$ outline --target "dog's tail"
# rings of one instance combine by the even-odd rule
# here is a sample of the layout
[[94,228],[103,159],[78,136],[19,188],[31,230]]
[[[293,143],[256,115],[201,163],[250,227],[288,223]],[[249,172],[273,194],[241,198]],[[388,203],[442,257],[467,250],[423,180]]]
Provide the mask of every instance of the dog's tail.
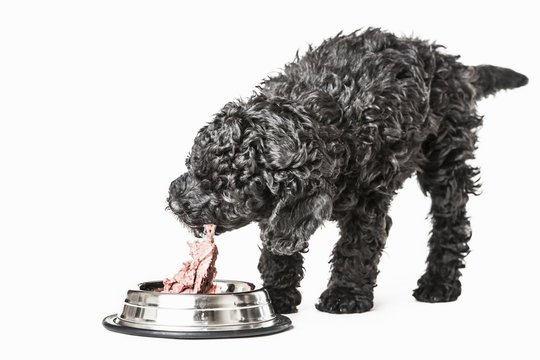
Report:
[[472,73],[471,76],[471,83],[476,90],[475,98],[480,99],[496,93],[497,91],[505,89],[511,89],[523,86],[528,83],[528,78],[524,75],[510,69],[489,65],[471,66]]

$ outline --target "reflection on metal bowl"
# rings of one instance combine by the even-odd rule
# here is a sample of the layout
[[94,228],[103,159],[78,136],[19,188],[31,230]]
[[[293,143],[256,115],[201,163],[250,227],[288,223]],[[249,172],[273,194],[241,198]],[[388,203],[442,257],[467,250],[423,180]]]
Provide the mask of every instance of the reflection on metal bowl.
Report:
[[147,282],[139,284],[139,289],[128,291],[122,311],[119,315],[110,315],[103,320],[103,325],[109,330],[133,335],[175,338],[221,338],[266,335],[283,331],[291,327],[290,319],[274,312],[267,291],[263,288],[256,288],[253,284],[241,281],[225,280],[214,280],[220,291],[214,294],[172,294],[159,292],[164,284],[160,281]]

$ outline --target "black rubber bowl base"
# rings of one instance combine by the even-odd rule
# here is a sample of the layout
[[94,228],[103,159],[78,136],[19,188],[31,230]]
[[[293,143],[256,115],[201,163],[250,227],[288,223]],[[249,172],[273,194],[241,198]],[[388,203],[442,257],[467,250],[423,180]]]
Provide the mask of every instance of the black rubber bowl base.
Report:
[[292,327],[292,322],[288,317],[281,315],[276,315],[276,320],[274,324],[266,327],[238,330],[214,331],[175,331],[153,330],[135,328],[122,325],[116,322],[117,316],[115,313],[103,319],[102,324],[108,330],[115,332],[131,335],[150,337],[170,338],[179,339],[219,339],[228,338],[251,337],[275,334],[286,330]]

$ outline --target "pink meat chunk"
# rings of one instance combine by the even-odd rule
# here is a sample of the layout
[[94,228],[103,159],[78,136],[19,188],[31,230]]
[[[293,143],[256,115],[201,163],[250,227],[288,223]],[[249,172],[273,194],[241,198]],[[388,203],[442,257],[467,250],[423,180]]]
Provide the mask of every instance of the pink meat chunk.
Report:
[[191,261],[184,262],[182,268],[170,279],[166,278],[164,281],[164,287],[162,292],[171,293],[194,294],[207,294],[217,292],[217,287],[213,282],[217,273],[215,266],[218,253],[214,240],[216,225],[210,224],[204,226],[204,237],[202,240],[189,242]]

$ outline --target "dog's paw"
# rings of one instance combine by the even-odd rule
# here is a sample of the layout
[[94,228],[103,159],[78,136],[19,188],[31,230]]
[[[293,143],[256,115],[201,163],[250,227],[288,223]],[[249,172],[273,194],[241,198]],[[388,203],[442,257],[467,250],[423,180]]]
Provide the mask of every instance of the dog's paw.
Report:
[[360,313],[368,311],[373,307],[373,297],[372,293],[366,294],[359,293],[353,289],[342,287],[330,287],[322,293],[316,306],[317,309],[324,312],[340,314],[351,313]]
[[444,282],[428,281],[424,281],[420,279],[418,288],[413,291],[413,295],[418,301],[425,302],[433,303],[442,302],[449,302],[454,301],[460,296],[461,292],[461,284],[459,280],[448,281]]
[[279,314],[283,314],[294,313],[298,311],[297,307],[301,302],[301,294],[296,288],[278,289],[270,287],[266,287],[267,292],[268,291],[274,311]]

